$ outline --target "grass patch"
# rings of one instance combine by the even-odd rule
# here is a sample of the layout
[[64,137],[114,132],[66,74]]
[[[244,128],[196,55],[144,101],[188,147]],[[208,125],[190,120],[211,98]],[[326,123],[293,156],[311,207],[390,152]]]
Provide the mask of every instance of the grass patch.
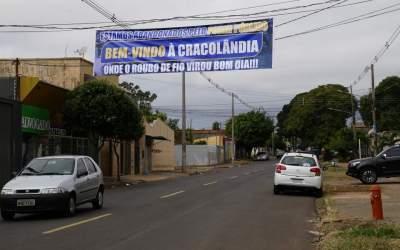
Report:
[[334,232],[327,236],[321,244],[319,249],[324,250],[351,250],[355,249],[360,250],[391,250],[400,249],[400,247],[398,243],[400,238],[400,230],[398,226],[386,224],[385,225],[367,224],[361,225],[353,226]]
[[346,229],[340,232],[339,231],[339,236],[344,237],[368,237],[387,238],[385,239],[390,238],[399,239],[400,237],[400,232],[399,228],[389,225],[384,225],[377,227],[373,227],[366,225],[361,225],[363,226],[358,226]]

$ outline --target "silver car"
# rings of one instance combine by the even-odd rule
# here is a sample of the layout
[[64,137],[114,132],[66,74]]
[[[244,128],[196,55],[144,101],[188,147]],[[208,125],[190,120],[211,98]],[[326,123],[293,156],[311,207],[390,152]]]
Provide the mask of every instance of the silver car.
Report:
[[16,213],[30,213],[43,212],[55,210],[64,212],[67,215],[74,215],[77,205],[90,202],[96,210],[103,206],[103,201],[104,187],[102,171],[94,161],[89,156],[52,156],[33,159],[17,176],[4,185],[1,191],[0,200],[1,215],[5,220],[9,220],[13,219]]

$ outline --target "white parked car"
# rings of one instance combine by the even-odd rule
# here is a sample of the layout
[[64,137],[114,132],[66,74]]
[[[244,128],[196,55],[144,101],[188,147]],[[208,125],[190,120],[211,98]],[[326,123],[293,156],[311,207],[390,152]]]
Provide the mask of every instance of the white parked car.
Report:
[[1,216],[6,220],[12,220],[16,213],[30,213],[43,212],[53,210],[61,211],[70,216],[75,213],[76,206],[85,203],[91,202],[94,208],[101,208],[103,204],[104,185],[103,180],[103,175],[101,170],[91,157],[84,156],[52,156],[33,159],[17,176],[5,184],[1,191],[0,200]]
[[303,153],[285,153],[278,164],[276,164],[274,179],[274,194],[279,194],[282,190],[287,189],[311,190],[315,195],[315,196],[320,197],[323,195],[322,182],[323,172],[318,160],[317,156],[313,154]]

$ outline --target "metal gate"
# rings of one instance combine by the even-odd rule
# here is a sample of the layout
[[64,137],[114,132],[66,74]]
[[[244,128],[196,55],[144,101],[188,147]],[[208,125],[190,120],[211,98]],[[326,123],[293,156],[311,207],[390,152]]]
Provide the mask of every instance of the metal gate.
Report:
[[12,177],[12,171],[18,171],[21,167],[21,106],[19,102],[4,99],[0,97],[0,115],[1,119],[0,126],[0,170],[0,188]]

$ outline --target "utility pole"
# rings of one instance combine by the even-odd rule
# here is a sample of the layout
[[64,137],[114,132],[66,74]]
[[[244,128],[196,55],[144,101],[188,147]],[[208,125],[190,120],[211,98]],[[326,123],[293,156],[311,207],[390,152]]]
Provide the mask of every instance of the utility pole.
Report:
[[231,121],[232,129],[231,127],[232,135],[231,147],[232,157],[232,166],[234,166],[235,154],[235,138],[234,127],[235,129],[234,122],[234,114],[235,116],[234,109],[234,93],[231,93],[232,99],[232,119],[231,117],[232,123]]
[[15,61],[15,76],[14,93],[14,98],[17,102],[18,101],[20,100],[20,84],[19,69],[19,65],[20,63],[19,58],[16,58]]
[[185,85],[185,72],[182,72],[182,170],[181,168],[182,173],[185,172],[186,166],[186,101],[185,94],[186,96]]
[[272,155],[275,155],[275,149],[274,134],[274,129],[271,134],[272,148]]
[[350,99],[351,105],[352,119],[352,123],[353,139],[353,156],[357,155],[356,154],[355,152],[356,142],[357,144],[356,138],[355,121],[355,110],[354,106],[353,99],[352,85],[350,85]]
[[375,91],[375,87],[374,68],[374,64],[371,64],[371,79],[372,97],[372,110],[373,128],[373,148],[374,156],[377,155],[377,131],[376,116]]

